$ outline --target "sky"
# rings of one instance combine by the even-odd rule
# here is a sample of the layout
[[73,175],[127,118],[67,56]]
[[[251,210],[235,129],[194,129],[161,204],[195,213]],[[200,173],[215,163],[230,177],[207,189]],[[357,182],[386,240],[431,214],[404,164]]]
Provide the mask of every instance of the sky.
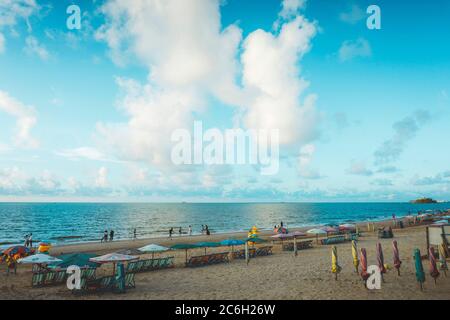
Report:
[[[109,0],[48,1],[44,0],[0,0],[0,201],[179,202],[276,202],[407,201],[424,196],[450,201],[450,150],[448,146],[450,115],[450,20],[449,1],[325,0],[188,0],[141,0],[137,1]],[[171,156],[174,145],[173,130],[183,129],[193,134],[194,122],[201,122],[204,129],[279,130],[279,170],[273,175],[262,175],[259,164],[215,164],[175,165]],[[367,26],[369,5],[380,7],[381,30],[370,30]],[[66,22],[73,12],[66,11],[73,4],[80,8],[81,28],[69,29]]]

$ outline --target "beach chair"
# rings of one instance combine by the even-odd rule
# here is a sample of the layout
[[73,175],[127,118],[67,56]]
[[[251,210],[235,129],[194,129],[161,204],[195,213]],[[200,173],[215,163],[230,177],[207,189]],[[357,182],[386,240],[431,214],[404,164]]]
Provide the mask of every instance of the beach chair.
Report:
[[312,248],[313,241],[312,240],[309,240],[305,241],[297,242],[297,250],[303,250],[307,249]]
[[107,276],[100,279],[100,284],[98,290],[101,291],[108,291],[114,289],[115,285],[115,277],[113,276]]
[[136,268],[136,264],[138,263],[135,262],[130,262],[127,264],[126,273],[131,273],[135,272]]
[[41,287],[44,285],[45,281],[45,279],[46,273],[40,272],[38,273],[33,273],[32,280],[32,287]]
[[143,268],[145,261],[141,260],[142,261],[137,261],[136,264],[134,272],[137,273],[139,273],[143,271]]
[[54,283],[54,281],[56,276],[56,272],[50,271],[51,272],[47,272],[45,278],[43,285],[53,285]]
[[60,284],[65,282],[66,278],[67,275],[65,270],[61,270],[56,272],[58,273],[56,274],[54,282],[57,284]]
[[135,274],[133,273],[127,273],[125,276],[125,288],[128,289],[134,288],[136,287],[135,282]]

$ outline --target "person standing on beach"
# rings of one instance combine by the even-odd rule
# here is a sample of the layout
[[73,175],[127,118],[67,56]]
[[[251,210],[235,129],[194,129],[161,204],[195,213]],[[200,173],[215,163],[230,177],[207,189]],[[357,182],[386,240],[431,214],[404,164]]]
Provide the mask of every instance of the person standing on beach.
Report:
[[209,236],[210,235],[210,231],[209,230],[208,225],[205,225],[206,236],[207,234]]
[[114,232],[112,229],[110,232],[110,242],[112,242],[114,238]]
[[32,234],[31,232],[28,238],[28,243],[30,248],[34,247],[33,246]]
[[396,222],[396,217],[395,213],[392,214],[393,222],[394,227],[396,227],[397,221]]
[[25,239],[24,244],[25,247],[28,247],[29,243],[29,236],[27,233],[24,238]]
[[108,238],[108,232],[106,229],[103,234],[103,236],[101,240],[101,242],[107,242]]
[[173,231],[174,231],[172,226],[169,231],[169,238],[172,238]]
[[203,236],[204,230],[204,226],[202,223],[201,228],[201,233]]
[[193,226],[189,225],[189,236],[192,236],[192,227]]
[[182,227],[179,227],[179,236],[182,236]]
[[136,227],[133,232],[133,239],[136,240],[137,238],[137,232]]

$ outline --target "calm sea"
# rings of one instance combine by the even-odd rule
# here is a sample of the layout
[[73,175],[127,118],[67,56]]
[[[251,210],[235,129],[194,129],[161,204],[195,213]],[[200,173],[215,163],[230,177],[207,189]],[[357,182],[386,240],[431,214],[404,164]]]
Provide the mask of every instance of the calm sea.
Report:
[[422,210],[445,210],[450,208],[449,203],[419,205],[406,203],[244,203],[172,204],[126,203],[122,204],[64,203],[0,203],[0,243],[22,243],[25,234],[32,232],[34,240],[46,240],[56,244],[91,241],[98,241],[105,229],[114,229],[116,239],[131,239],[135,227],[139,237],[155,237],[167,235],[169,227],[173,227],[177,233],[180,225],[185,233],[189,225],[193,226],[194,233],[200,233],[202,223],[208,225],[212,232],[226,232],[247,230],[254,225],[262,229],[270,229],[282,221],[289,227],[293,227],[357,221],[371,221],[391,218],[394,213],[399,217]]

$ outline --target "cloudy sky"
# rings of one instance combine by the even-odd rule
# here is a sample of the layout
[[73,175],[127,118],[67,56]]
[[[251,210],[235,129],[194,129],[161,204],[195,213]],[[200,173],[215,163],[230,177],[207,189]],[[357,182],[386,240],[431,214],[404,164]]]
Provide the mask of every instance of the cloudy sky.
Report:
[[[450,151],[449,147],[450,101],[450,45],[448,41],[450,5],[449,1],[434,1],[296,0],[188,0],[114,0],[94,1],[0,0],[0,201],[406,201],[423,195],[450,201]],[[175,166],[170,159],[172,131],[182,128],[192,130],[194,121],[202,121],[204,128],[280,129],[280,171],[274,176],[263,176],[255,165]],[[370,30],[366,27],[367,7],[374,2],[381,7],[382,30]],[[68,5],[80,5],[82,18],[80,30],[69,30],[66,25]]]

